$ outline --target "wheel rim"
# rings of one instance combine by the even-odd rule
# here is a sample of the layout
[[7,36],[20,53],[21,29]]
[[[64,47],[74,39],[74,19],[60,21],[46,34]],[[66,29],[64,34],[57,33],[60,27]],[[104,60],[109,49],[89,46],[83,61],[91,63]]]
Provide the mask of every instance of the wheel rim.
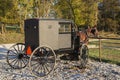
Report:
[[8,50],[7,55],[7,61],[10,66],[15,69],[20,69],[26,67],[26,66],[28,63],[28,57],[25,53],[25,45],[21,43],[19,43],[14,45]]
[[38,47],[38,48],[34,50],[30,58],[29,63],[30,68],[33,74],[38,77],[42,77],[47,76],[52,70],[53,72],[53,70],[55,66],[56,61],[56,57],[54,52],[51,48],[47,47]]

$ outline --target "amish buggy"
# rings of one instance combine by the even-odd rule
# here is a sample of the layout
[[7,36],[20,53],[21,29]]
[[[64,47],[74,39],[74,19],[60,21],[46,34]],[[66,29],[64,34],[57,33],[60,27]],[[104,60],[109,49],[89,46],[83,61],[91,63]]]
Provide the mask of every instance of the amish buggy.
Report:
[[89,51],[86,43],[88,42],[88,35],[91,33],[95,35],[96,35],[96,29],[92,28],[91,30],[90,28],[84,31],[78,31],[77,28],[73,22],[74,21],[69,20],[59,19],[26,19],[24,22],[24,27],[25,43],[18,43],[10,47],[10,48],[7,53],[7,62],[10,66],[11,68],[16,69],[20,69],[25,68],[28,64],[29,66],[31,71],[34,75],[38,77],[42,77],[46,76],[52,72],[54,70],[56,62],[56,53],[59,51],[65,51],[69,50],[73,51],[73,57],[75,53],[77,56],[81,64],[80,65],[81,67],[85,67],[88,61],[88,59]]

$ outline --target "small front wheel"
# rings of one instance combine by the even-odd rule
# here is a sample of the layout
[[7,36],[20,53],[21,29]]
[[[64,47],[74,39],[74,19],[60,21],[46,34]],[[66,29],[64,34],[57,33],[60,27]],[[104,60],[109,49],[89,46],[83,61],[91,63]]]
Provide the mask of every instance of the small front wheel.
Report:
[[56,57],[55,53],[50,47],[42,46],[41,47],[37,47],[33,52],[30,57],[29,64],[30,69],[33,74],[38,77],[42,77],[46,76],[51,72],[53,71],[56,63]]
[[79,52],[80,50],[79,60],[80,58],[80,68],[82,68],[86,67],[86,65],[88,62],[89,54],[89,50],[87,46],[88,45],[84,45],[84,43],[80,48]]

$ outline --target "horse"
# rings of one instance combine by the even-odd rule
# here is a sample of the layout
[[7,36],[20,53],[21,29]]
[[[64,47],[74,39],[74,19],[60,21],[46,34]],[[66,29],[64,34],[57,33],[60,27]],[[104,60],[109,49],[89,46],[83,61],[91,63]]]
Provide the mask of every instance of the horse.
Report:
[[86,29],[81,31],[77,31],[75,32],[75,36],[73,41],[74,47],[73,46],[74,49],[72,53],[67,56],[66,55],[66,59],[77,60],[79,60],[78,56],[79,54],[78,50],[79,50],[81,45],[84,44],[84,45],[88,45],[89,40],[89,36],[99,37],[98,36],[98,31],[96,26],[92,27],[93,28],[89,27]]
[[86,45],[87,47],[89,40],[89,36],[99,37],[98,36],[98,31],[96,26],[92,27],[93,28],[89,27],[86,29],[81,31],[77,31],[76,34],[76,36],[74,40],[74,52],[73,53],[75,54],[72,54],[73,59],[78,59],[79,51],[80,47],[81,49],[82,44]]
[[77,38],[78,36],[80,41],[78,42],[83,43],[86,45],[88,45],[89,40],[89,36],[99,37],[98,36],[98,31],[96,26],[95,26],[91,28],[89,26],[86,30],[82,31],[78,31],[76,34]]

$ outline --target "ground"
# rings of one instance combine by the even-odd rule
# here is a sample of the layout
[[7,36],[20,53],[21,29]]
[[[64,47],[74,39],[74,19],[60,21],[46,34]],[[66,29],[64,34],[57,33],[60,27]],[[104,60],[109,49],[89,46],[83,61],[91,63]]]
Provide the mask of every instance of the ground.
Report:
[[78,61],[60,60],[60,56],[63,56],[61,55],[57,56],[57,61],[56,66],[54,72],[53,72],[49,75],[45,77],[41,78],[37,78],[32,75],[30,71],[28,65],[26,68],[18,70],[14,69],[13,69],[7,64],[6,59],[6,54],[7,50],[12,44],[3,45],[5,44],[1,45],[0,46],[0,80],[120,80],[120,66],[114,65],[116,64],[112,64],[101,62],[99,62],[93,61],[89,59],[89,61],[86,68],[84,69],[80,69],[76,66],[80,63]]

